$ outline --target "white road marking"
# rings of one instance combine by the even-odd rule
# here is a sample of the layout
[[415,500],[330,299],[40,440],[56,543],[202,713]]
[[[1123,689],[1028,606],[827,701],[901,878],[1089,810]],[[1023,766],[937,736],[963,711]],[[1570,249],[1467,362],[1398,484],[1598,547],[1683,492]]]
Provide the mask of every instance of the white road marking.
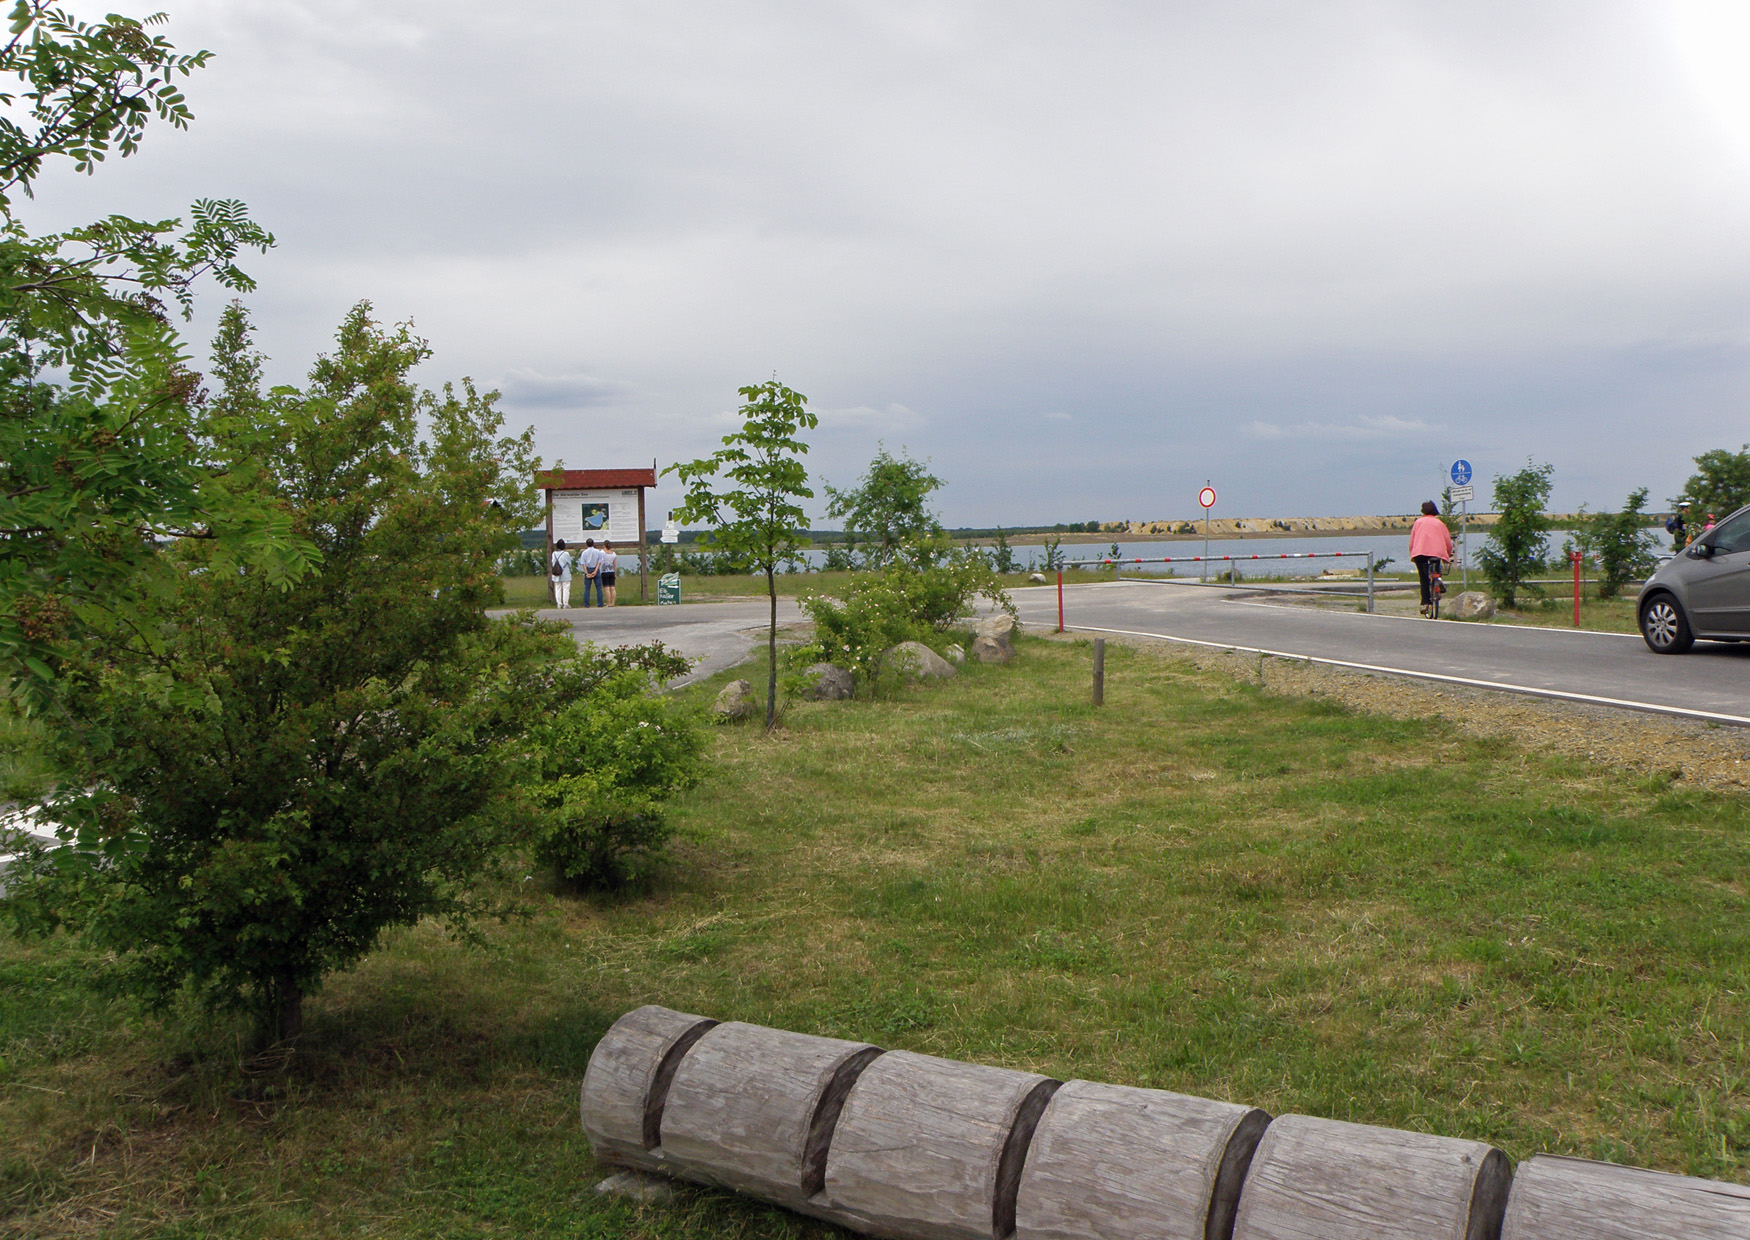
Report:
[[1616,698],[1357,662],[1220,642],[1193,639],[1158,633],[1078,625],[1070,627],[1077,631],[1137,636],[1209,648],[1264,655],[1325,665],[1444,683],[1512,692],[1530,696],[1570,701],[1750,727],[1750,717]]

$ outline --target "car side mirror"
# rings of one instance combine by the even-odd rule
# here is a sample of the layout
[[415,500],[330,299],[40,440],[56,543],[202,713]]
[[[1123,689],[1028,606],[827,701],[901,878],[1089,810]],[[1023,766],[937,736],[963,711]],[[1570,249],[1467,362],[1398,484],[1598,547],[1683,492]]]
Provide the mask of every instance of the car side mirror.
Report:
[[1715,548],[1712,542],[1698,539],[1689,546],[1690,553],[1697,558],[1710,558],[1714,552]]

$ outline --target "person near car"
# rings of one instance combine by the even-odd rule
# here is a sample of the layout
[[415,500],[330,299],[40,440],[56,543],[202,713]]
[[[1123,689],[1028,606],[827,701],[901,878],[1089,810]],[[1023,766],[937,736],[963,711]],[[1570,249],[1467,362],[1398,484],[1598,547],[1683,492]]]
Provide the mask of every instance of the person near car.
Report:
[[549,573],[552,583],[555,607],[567,610],[570,606],[569,596],[573,575],[573,562],[565,541],[561,539],[556,542],[550,558]]
[[1432,574],[1435,565],[1453,560],[1454,548],[1450,531],[1438,514],[1438,506],[1432,501],[1425,501],[1421,507],[1421,514],[1411,526],[1409,545],[1410,557],[1417,567],[1421,599],[1421,614],[1428,617],[1433,613]]
[[1703,534],[1714,529],[1717,523],[1716,515],[1709,512],[1706,516],[1706,522],[1703,529]]
[[602,553],[596,546],[593,538],[587,538],[583,552],[579,556],[579,565],[583,573],[583,608],[590,608],[592,587],[596,594],[596,605],[601,606],[601,573]]
[[616,606],[616,589],[617,557],[611,540],[604,539],[601,549],[600,588],[605,600],[602,605],[606,607]]
[[1681,552],[1687,544],[1688,540],[1687,516],[1690,505],[1685,501],[1679,503],[1673,515],[1667,522],[1665,528],[1673,536],[1673,552]]

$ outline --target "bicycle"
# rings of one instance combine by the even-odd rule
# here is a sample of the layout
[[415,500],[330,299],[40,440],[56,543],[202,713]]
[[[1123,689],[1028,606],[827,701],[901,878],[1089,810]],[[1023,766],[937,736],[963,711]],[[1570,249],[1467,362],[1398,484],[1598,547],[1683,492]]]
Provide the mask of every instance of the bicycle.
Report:
[[1438,620],[1441,595],[1446,593],[1441,570],[1441,561],[1433,559],[1429,565],[1429,591],[1431,602],[1429,617]]

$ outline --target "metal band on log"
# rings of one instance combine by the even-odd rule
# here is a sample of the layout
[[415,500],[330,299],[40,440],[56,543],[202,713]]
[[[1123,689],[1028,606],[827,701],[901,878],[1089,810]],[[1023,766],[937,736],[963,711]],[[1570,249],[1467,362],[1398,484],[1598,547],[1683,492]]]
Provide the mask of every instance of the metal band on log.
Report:
[[1259,1109],[1156,1090],[1108,1085],[1076,1080],[1056,1091],[1038,1124],[1020,1182],[1016,1208],[1016,1240],[1228,1240],[1247,1167],[1271,1117]]
[[1485,1143],[1292,1115],[1271,1122],[1255,1153],[1239,1201],[1233,1240],[1498,1240],[1511,1172],[1504,1154]]
[[1750,1187],[1579,1159],[1539,1154],[1518,1167],[1510,1195],[1501,1240],[1743,1240],[1750,1235]]
[[869,1044],[792,1033],[732,1021],[708,1030],[685,1056],[671,1082],[660,1125],[663,1164],[672,1174],[744,1192],[759,1199],[805,1213],[823,1213],[808,1201],[824,1187],[828,1151],[845,1098],[864,1069],[883,1051]]
[[645,1170],[659,1169],[662,1114],[670,1083],[681,1060],[696,1041],[719,1022],[649,1004],[626,1014],[611,1027],[592,1052],[581,1090],[580,1105],[582,1123],[596,1157],[604,1162]]
[[1035,1125],[1059,1083],[1042,1075],[961,1063],[904,1051],[891,1051],[872,1062],[861,1074],[845,1102],[828,1154],[824,1193],[816,1200],[826,1215],[850,1229],[896,1240],[1004,1240],[1015,1231],[1015,1195]]

